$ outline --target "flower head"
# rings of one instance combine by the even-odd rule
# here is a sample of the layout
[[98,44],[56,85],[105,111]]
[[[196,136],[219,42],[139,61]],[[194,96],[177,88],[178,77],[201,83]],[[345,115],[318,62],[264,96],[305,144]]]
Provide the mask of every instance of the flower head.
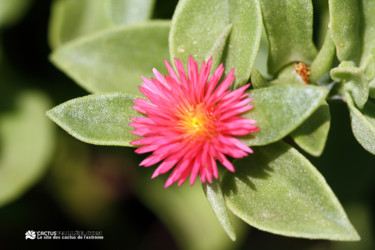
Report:
[[241,158],[246,156],[253,151],[234,136],[247,135],[258,130],[254,121],[238,116],[240,114],[250,110],[254,106],[248,105],[252,100],[245,91],[251,84],[246,85],[233,91],[228,90],[235,77],[234,68],[222,82],[218,84],[224,70],[222,63],[209,78],[212,62],[212,57],[206,64],[204,60],[200,69],[198,63],[189,56],[187,76],[180,59],[175,59],[176,73],[167,61],[165,62],[169,75],[164,76],[155,69],[152,70],[156,78],[148,79],[142,76],[143,82],[139,90],[150,100],[136,99],[134,109],[146,115],[145,117],[132,118],[130,125],[136,129],[132,132],[145,138],[132,141],[131,145],[143,145],[134,151],[139,154],[151,152],[153,153],[140,163],[140,166],[148,167],[161,162],[154,172],[152,178],[165,173],[174,168],[166,182],[165,188],[178,181],[179,186],[183,184],[190,175],[190,184],[193,185],[198,175],[203,183],[207,181],[212,182],[212,178],[218,178],[217,160],[232,173],[235,169],[232,164],[226,157]]

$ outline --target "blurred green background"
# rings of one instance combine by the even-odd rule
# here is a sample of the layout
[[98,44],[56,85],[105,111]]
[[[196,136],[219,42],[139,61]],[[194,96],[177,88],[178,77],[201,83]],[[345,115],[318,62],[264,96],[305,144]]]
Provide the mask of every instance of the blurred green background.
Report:
[[[51,50],[47,41],[52,1],[12,0],[1,0],[0,5],[0,249],[64,249],[71,244],[96,249],[309,249],[375,249],[373,212],[375,207],[375,157],[364,150],[355,140],[351,132],[349,116],[345,104],[338,101],[330,103],[332,121],[326,149],[320,158],[307,156],[323,175],[343,205],[350,219],[362,238],[360,242],[349,243],[289,238],[275,235],[257,230],[240,222],[236,223],[238,240],[234,243],[226,236],[208,205],[200,186],[163,189],[164,176],[149,182],[152,169],[136,167],[144,156],[138,156],[129,148],[94,146],[83,143],[68,135],[45,117],[45,111],[65,101],[89,94],[74,82],[53,66],[48,59]],[[88,241],[25,240],[26,230],[103,230],[104,240]],[[152,19],[171,19],[177,1],[157,0]]]

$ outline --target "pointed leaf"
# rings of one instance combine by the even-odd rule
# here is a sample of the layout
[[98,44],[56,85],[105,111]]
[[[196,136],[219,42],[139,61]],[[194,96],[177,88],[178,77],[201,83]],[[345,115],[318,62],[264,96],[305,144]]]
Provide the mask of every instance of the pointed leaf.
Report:
[[332,64],[335,54],[336,47],[332,39],[330,29],[327,29],[327,31],[325,39],[322,47],[319,52],[317,56],[312,63],[310,68],[311,70],[310,81],[312,82],[316,82],[332,68]]
[[253,88],[257,89],[258,88],[267,87],[271,85],[265,80],[261,74],[257,69],[253,69],[251,77],[251,83],[253,87]]
[[110,93],[112,94],[95,95],[91,95],[84,97],[71,100],[53,108],[47,112],[48,117],[70,134],[80,140],[90,144],[105,145],[131,146],[129,143],[139,137],[132,134],[133,128],[129,126],[130,118],[142,116],[132,108],[133,104],[133,100],[138,97],[120,93]]
[[221,224],[221,225],[230,238],[234,241],[236,240],[236,234],[231,222],[231,221],[224,198],[220,185],[220,181],[219,181],[215,179],[212,183],[202,183],[202,186],[207,199],[211,207],[215,213]]
[[250,77],[257,53],[259,48],[262,31],[262,15],[259,0],[229,0],[229,11],[230,21],[234,27],[229,38],[227,50],[225,52],[224,57],[225,73],[228,74],[234,67],[236,75],[234,86],[236,88],[247,83]]
[[51,59],[55,65],[75,80],[83,87],[91,92],[114,92],[118,91],[135,94],[139,93],[138,86],[142,82],[141,76],[147,77],[152,76],[152,68],[156,68],[163,73],[165,68],[163,60],[169,57],[168,52],[168,42],[169,22],[161,21],[156,21],[139,24],[126,26],[121,26],[102,32],[76,40],[59,48],[52,54]]
[[369,152],[375,155],[375,105],[370,99],[366,104],[363,109],[359,110],[354,104],[352,97],[347,92],[346,96],[347,100],[347,104],[349,108],[350,112],[352,130],[355,137],[360,144]]
[[273,233],[288,236],[315,239],[343,240],[350,241],[359,240],[359,236],[349,221],[342,207],[322,176],[303,155],[285,143],[281,142],[255,149],[253,155],[236,162],[236,174],[228,173],[223,178],[222,186],[227,205],[233,213],[249,224],[259,229]]
[[350,60],[358,63],[361,50],[360,31],[360,25],[359,0],[329,0],[330,23],[332,38],[336,46],[337,56],[340,61],[348,61]]
[[308,153],[314,156],[320,156],[322,153],[325,146],[330,126],[330,116],[329,107],[326,101],[323,102],[318,108],[304,123],[291,133],[291,136],[296,144]]
[[16,111],[11,113],[1,114],[0,119],[0,207],[16,199],[41,178],[45,171],[53,151],[54,145],[53,129],[51,124],[45,116],[45,110],[50,107],[50,101],[43,93],[29,91],[21,93],[15,101],[16,105]]
[[266,0],[260,0],[261,4],[264,24],[267,34],[269,42],[270,50],[268,61],[268,69],[271,74],[275,74],[284,66],[292,62],[298,61],[310,64],[317,54],[317,51],[312,41],[313,12],[311,0],[284,0],[280,1]]
[[316,110],[327,95],[326,89],[322,87],[295,84],[293,85],[277,85],[269,87],[251,90],[250,93],[250,97],[253,98],[252,104],[255,107],[243,116],[249,119],[253,119],[257,121],[256,125],[260,128],[260,130],[246,137],[242,137],[242,141],[248,145],[265,145],[280,140],[294,130]]

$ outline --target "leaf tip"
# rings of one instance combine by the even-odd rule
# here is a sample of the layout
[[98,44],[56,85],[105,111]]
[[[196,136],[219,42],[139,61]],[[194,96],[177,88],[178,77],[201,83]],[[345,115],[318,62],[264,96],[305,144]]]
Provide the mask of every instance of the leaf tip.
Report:
[[55,112],[55,108],[53,108],[47,111],[46,112],[46,116],[51,120],[56,123],[56,117],[54,113],[55,113],[54,110]]
[[235,234],[234,230],[228,231],[230,230],[226,230],[226,232],[229,237],[232,241],[236,241],[236,232]]

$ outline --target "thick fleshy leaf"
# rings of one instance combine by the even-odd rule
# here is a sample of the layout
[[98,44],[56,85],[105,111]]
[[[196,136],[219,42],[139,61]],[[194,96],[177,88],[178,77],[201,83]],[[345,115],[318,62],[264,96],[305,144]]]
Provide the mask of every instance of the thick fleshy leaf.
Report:
[[247,83],[250,77],[257,53],[259,48],[262,31],[262,15],[259,0],[229,0],[229,10],[230,22],[232,23],[233,27],[228,43],[228,47],[224,53],[224,57],[225,73],[228,74],[234,67],[236,70],[236,76],[234,86],[236,88]]
[[26,12],[32,1],[18,0],[0,0],[0,27],[12,24],[19,20]]
[[269,53],[269,47],[266,32],[264,26],[263,27],[262,32],[259,49],[257,54],[254,66],[264,77],[268,79],[272,77],[268,74],[268,69],[267,60]]
[[236,174],[228,173],[224,176],[222,187],[228,208],[236,215],[252,226],[265,231],[287,236],[317,239],[342,240],[351,241],[359,240],[359,236],[349,221],[338,200],[322,176],[307,159],[296,150],[283,142],[279,142],[264,147],[254,148],[254,154],[249,157],[236,161]]
[[[234,85],[238,86],[247,82],[249,78],[259,46],[262,28],[262,21],[259,0],[222,0],[206,1],[180,0],[172,20],[171,30],[169,40],[171,58],[180,58],[185,65],[189,54],[201,61],[211,55],[215,55],[214,61],[219,62],[223,56],[223,61],[227,74],[232,68],[236,67],[236,77]],[[228,25],[231,25],[231,33],[228,39],[226,47],[222,46],[216,46],[216,44],[222,45],[222,41],[226,41],[224,34],[227,34],[228,29]],[[212,48],[216,48],[215,54],[211,53]]]
[[312,82],[316,82],[332,68],[332,64],[335,54],[336,47],[332,39],[330,29],[327,29],[327,31],[325,39],[322,47],[319,52],[317,56],[312,63],[310,68],[311,70],[310,81]]
[[52,48],[56,48],[71,40],[81,37],[112,26],[112,22],[108,14],[108,0],[55,0],[52,6],[51,17],[49,27],[49,43]]
[[338,67],[331,70],[330,73],[332,79],[338,82],[343,82],[345,90],[351,93],[356,104],[359,108],[363,107],[367,100],[369,95],[369,85],[368,80],[365,73],[365,69],[356,67],[353,66],[352,62],[348,62],[344,61]]
[[360,19],[359,4],[359,0],[329,0],[330,23],[332,38],[336,46],[337,56],[340,61],[348,61],[350,60],[358,63],[361,51],[360,28]]
[[40,179],[44,173],[53,151],[53,129],[50,122],[45,116],[45,112],[50,106],[50,101],[44,94],[32,91],[20,93],[15,101],[16,105],[16,111],[9,113],[1,114],[0,119],[0,206],[15,200]]
[[233,223],[237,233],[237,238],[236,243],[229,239],[220,224],[207,201],[201,189],[200,185],[175,187],[163,188],[164,184],[162,179],[157,178],[151,181],[148,179],[142,179],[140,174],[138,180],[140,185],[135,189],[138,198],[165,223],[176,240],[179,245],[179,248],[185,250],[208,249],[223,250],[235,248],[243,241],[244,232],[248,227],[237,220],[232,221],[238,223]]
[[221,224],[221,225],[230,238],[234,241],[236,240],[236,234],[229,215],[223,194],[221,189],[220,182],[220,181],[215,179],[212,183],[202,183],[202,186],[207,199],[211,207],[215,213]]
[[117,25],[127,24],[131,24],[148,20],[151,16],[155,0],[55,0],[52,7],[52,11],[49,28],[49,40],[51,47],[55,49],[65,43],[83,36],[91,34],[104,29],[108,29]]
[[230,34],[232,30],[232,24],[228,24],[224,29],[218,37],[210,50],[206,56],[205,59],[207,61],[212,57],[213,62],[212,60],[211,74],[213,73],[221,62],[221,57],[226,44],[227,39]]
[[253,69],[253,71],[251,77],[251,83],[254,89],[258,88],[267,87],[271,85],[265,80],[261,74],[257,69]]
[[172,20],[171,29],[169,38],[169,42],[171,61],[174,58],[180,58],[182,62],[186,65],[187,63],[188,56],[192,56],[200,62],[204,60],[221,34],[230,23],[229,18],[229,4],[227,0],[198,1],[190,0],[180,0],[175,10]]
[[310,64],[316,56],[317,51],[312,41],[313,12],[311,0],[283,0],[279,1],[267,0],[260,0],[261,4],[264,24],[268,36],[270,52],[268,60],[268,69],[271,74],[275,74],[283,67],[292,62],[298,61]]
[[84,97],[71,100],[53,108],[47,112],[48,117],[70,134],[80,140],[91,144],[104,145],[132,146],[128,143],[140,137],[131,134],[133,128],[127,124],[131,122],[130,118],[142,116],[132,108],[133,104],[133,100],[138,97],[120,93],[112,93],[110,94],[103,94],[91,95]]
[[330,126],[330,116],[329,107],[326,101],[323,102],[318,108],[304,123],[291,133],[291,136],[296,144],[308,153],[314,156],[320,156],[322,153],[325,146]]
[[264,88],[256,89],[250,91],[250,97],[253,98],[252,104],[255,108],[242,115],[249,119],[253,119],[257,121],[256,125],[260,128],[260,130],[248,136],[242,138],[241,140],[248,145],[265,145],[279,140],[286,136],[304,122],[319,106],[326,96],[327,92],[325,88],[313,86],[296,84],[290,85],[286,85],[282,84]]
[[109,0],[109,11],[110,17],[115,24],[129,24],[138,22],[142,22],[150,18],[152,14],[153,8],[156,0]]
[[369,55],[372,54],[375,59],[375,14],[374,16],[375,10],[375,1],[371,0],[362,0],[360,1],[361,23],[360,28],[363,36],[362,40],[359,41],[362,43],[362,49],[361,64],[363,64]]
[[117,91],[136,94],[139,93],[138,87],[142,81],[141,76],[149,77],[152,76],[152,68],[157,68],[161,73],[165,73],[165,66],[163,60],[169,58],[168,45],[169,22],[163,21],[156,21],[133,25],[116,27],[93,35],[82,38],[58,48],[52,55],[51,59],[55,65],[75,80],[83,87],[91,92],[115,92]]
[[346,94],[347,103],[350,111],[351,123],[353,133],[358,142],[369,152],[375,155],[375,105],[370,99],[363,108],[359,110],[355,105],[350,94]]

